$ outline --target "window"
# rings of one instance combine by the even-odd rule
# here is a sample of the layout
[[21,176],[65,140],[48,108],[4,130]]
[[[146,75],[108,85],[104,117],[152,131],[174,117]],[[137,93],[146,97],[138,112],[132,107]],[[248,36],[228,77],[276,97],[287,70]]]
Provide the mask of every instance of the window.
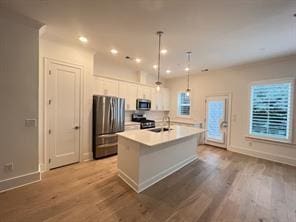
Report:
[[292,119],[293,109],[292,111],[293,103],[293,89],[294,85],[292,80],[288,81],[273,81],[275,82],[253,84],[251,87],[251,92],[250,123],[250,135],[256,137],[286,142],[291,142],[292,138]]
[[178,99],[178,115],[181,116],[189,116],[190,114],[190,97],[186,95],[186,92],[181,92],[180,94],[179,92]]

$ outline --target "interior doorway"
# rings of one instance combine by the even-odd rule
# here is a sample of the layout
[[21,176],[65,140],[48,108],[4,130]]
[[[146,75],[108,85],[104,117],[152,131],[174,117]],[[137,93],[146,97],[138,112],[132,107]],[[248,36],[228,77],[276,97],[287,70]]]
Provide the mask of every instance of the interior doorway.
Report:
[[82,69],[74,65],[71,65],[52,60],[46,60],[47,64],[46,77],[46,95],[45,99],[46,105],[46,126],[45,131],[47,144],[48,169],[54,168],[74,163],[80,161],[80,122],[81,90],[81,81]]

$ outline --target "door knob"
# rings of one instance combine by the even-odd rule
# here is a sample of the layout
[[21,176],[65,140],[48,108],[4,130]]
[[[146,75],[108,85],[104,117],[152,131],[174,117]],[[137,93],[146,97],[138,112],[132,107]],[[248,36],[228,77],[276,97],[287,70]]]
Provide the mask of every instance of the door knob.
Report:
[[77,130],[81,128],[79,126],[75,126],[74,129]]
[[222,121],[220,125],[220,128],[227,128],[228,126],[228,125],[227,121]]

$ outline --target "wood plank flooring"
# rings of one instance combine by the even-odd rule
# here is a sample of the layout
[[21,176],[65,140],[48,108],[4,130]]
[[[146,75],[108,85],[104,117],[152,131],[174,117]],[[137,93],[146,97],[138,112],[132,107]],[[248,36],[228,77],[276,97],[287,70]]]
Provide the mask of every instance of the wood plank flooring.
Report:
[[240,221],[259,222],[271,221],[288,222],[296,222],[296,168],[289,166],[234,153],[209,146],[199,146],[198,151],[199,159],[158,183],[142,193],[137,194],[128,187],[117,175],[117,160],[116,156],[102,160],[86,162],[65,167],[50,171],[44,174],[41,182],[30,185],[0,194],[0,221],[28,221],[33,222],[38,221],[55,222],[69,221],[73,222],[84,221],[153,221],[157,222],[168,221],[176,221],[180,222],[195,221],[207,222],[211,221],[236,222]]

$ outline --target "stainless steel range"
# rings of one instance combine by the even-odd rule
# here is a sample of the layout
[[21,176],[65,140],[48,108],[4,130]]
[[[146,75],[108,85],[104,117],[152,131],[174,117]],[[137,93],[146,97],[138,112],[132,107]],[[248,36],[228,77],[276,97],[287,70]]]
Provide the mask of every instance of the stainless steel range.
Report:
[[132,115],[132,121],[135,122],[140,122],[140,129],[156,128],[155,127],[155,122],[154,120],[150,120],[146,119],[146,116],[145,118],[144,114],[135,113],[133,114]]

